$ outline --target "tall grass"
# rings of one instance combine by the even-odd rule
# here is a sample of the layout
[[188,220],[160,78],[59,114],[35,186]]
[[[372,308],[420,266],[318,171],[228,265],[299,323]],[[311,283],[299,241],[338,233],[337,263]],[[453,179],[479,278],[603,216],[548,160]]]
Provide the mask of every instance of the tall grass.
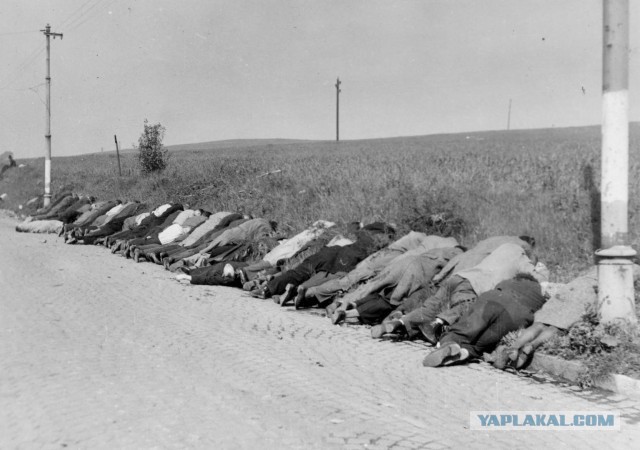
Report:
[[[494,132],[363,141],[268,144],[206,150],[172,152],[168,167],[162,174],[144,177],[139,174],[133,154],[123,155],[123,177],[117,177],[117,162],[113,153],[54,159],[53,170],[54,189],[70,183],[78,191],[104,198],[138,199],[151,205],[172,201],[213,210],[237,211],[276,220],[285,231],[298,231],[320,218],[344,224],[357,220],[367,222],[379,220],[395,223],[401,232],[419,228],[434,214],[445,213],[464,222],[464,228],[457,229],[460,240],[468,246],[485,237],[504,234],[535,236],[538,243],[538,255],[550,268],[556,279],[563,280],[591,263],[594,248],[597,244],[600,164],[600,137],[598,128]],[[638,222],[640,183],[637,133],[633,132],[631,145],[630,228],[635,241]]]

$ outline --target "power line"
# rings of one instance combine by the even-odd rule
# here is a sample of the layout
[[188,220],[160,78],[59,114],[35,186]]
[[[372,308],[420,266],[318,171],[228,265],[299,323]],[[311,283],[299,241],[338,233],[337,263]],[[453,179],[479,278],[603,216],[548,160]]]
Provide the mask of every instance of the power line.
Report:
[[[99,0],[89,7],[84,13],[73,20],[67,25],[69,27],[69,31],[72,31],[78,28],[85,23],[95,17],[96,10],[93,14],[89,15],[98,5],[102,4],[104,7],[104,0]],[[111,1],[105,6],[108,6],[113,2]]]
[[[82,11],[78,17],[74,17],[78,11],[80,11],[84,9],[86,5],[94,1],[95,0],[86,0],[83,4],[74,11],[65,19],[59,24],[58,23],[57,27],[61,27],[65,25],[70,21],[74,21],[83,16],[87,12],[83,12]],[[97,0],[98,2],[101,0]]]
[[45,46],[41,44],[35,49],[31,53],[23,62],[14,69],[14,77],[9,77],[10,81],[1,86],[0,85],[0,90],[6,89],[16,81],[24,74],[21,73],[37,60],[38,56],[44,52]]
[[4,32],[0,33],[0,36],[10,35],[27,34],[33,33],[37,33],[40,32],[35,30],[32,30],[28,31],[22,31],[8,32]]
[[[94,18],[96,14],[99,10],[94,10],[98,6],[104,6],[109,7],[115,0],[108,1],[106,0],[87,0],[63,20],[59,26],[66,24],[70,27],[72,27],[69,31],[75,30],[88,21]],[[41,44],[14,70],[14,75],[9,77],[9,81],[0,86],[0,90],[4,90],[16,82],[23,74],[22,72],[35,62],[40,55],[44,52],[45,46]]]
[[24,88],[11,88],[13,89],[6,88],[6,90],[10,90],[18,92],[30,91],[34,91],[35,93],[35,89],[36,89],[46,84],[44,83],[39,83],[39,84],[32,86]]
[[[96,14],[91,15],[93,16],[88,17],[82,22],[73,27],[72,30],[76,30],[77,29],[96,16]],[[104,5],[105,8],[109,8],[115,1],[116,0],[107,1],[109,2]]]

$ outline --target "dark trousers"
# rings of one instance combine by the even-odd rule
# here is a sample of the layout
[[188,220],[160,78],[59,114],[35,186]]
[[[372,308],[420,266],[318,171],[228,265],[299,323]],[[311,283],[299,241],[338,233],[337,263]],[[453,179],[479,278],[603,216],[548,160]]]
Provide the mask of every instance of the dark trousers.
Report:
[[522,327],[527,327],[533,323],[534,312],[528,307],[522,305],[511,296],[505,295],[504,297],[487,299],[482,297],[475,302],[469,311],[460,318],[441,338],[441,345],[450,342],[454,342],[467,349],[472,357],[479,358],[484,352],[491,352],[505,335]]
[[375,325],[379,323],[392,312],[396,308],[388,300],[378,293],[373,293],[361,299],[356,301],[355,305],[358,312],[360,321],[365,324]]
[[155,244],[158,245],[160,244],[158,237],[157,237],[159,233],[154,233],[156,234],[149,235],[145,237],[137,238],[129,240],[128,244],[131,246],[135,246]]
[[179,249],[183,250],[186,248],[176,244],[169,244],[163,245],[149,244],[151,245],[146,245],[139,247],[143,254],[148,255],[155,254],[158,258],[162,253]]
[[470,306],[477,296],[473,288],[468,280],[457,275],[453,275],[442,284],[438,289],[435,294],[425,300],[422,306],[403,316],[403,321],[410,338],[417,337],[422,333],[422,327],[427,326],[438,317],[442,319],[449,324],[454,323]]
[[122,227],[122,222],[118,222],[112,221],[102,226],[86,235],[82,238],[84,245],[93,245],[97,239],[109,236],[120,231]]
[[209,242],[205,242],[199,245],[187,248],[183,247],[177,248],[174,250],[165,252],[167,253],[166,259],[167,257],[169,261],[172,264],[182,259],[187,258],[196,254],[201,250],[208,246]]
[[76,211],[69,211],[71,212],[66,212],[59,217],[59,220],[63,222],[64,225],[69,224],[75,221],[81,214],[80,212]]
[[223,276],[223,269],[226,264],[224,261],[213,265],[200,268],[195,268],[190,271],[191,278],[191,284],[206,285],[218,285],[234,287],[241,287],[241,282],[235,278],[237,277],[227,277]]
[[314,266],[311,262],[304,260],[292,269],[282,273],[271,280],[267,284],[267,288],[272,295],[282,295],[285,291],[286,285],[290,283],[296,286],[300,285],[313,276],[316,272]]

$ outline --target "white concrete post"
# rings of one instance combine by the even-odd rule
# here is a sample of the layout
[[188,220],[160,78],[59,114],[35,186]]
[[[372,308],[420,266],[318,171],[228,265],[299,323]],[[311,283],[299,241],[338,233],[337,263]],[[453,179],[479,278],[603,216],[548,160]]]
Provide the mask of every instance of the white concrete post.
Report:
[[50,36],[62,38],[64,36],[60,33],[53,33],[50,31],[51,25],[47,24],[44,30],[40,30],[45,34],[46,40],[46,122],[45,139],[46,143],[45,166],[44,202],[43,200],[43,206],[49,206],[51,197],[51,191],[50,187],[51,181],[51,88],[50,65]]
[[598,297],[600,318],[602,322],[625,320],[635,324],[637,320],[635,313],[633,281],[633,266],[632,259],[636,252],[628,244],[628,184],[629,116],[628,73],[629,7],[628,0],[603,0],[603,105],[601,174],[601,250],[596,251],[598,262]]

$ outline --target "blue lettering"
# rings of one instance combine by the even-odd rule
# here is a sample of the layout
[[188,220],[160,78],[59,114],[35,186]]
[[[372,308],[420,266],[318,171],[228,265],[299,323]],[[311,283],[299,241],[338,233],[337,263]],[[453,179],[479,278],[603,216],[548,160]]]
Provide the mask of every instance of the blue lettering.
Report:
[[526,414],[523,424],[523,426],[535,426],[535,422],[533,416],[528,414],[527,416]]
[[500,418],[501,418],[500,422],[501,426],[504,426],[512,423],[513,417],[512,415],[501,415]]
[[584,426],[584,416],[582,415],[576,415],[574,416],[573,425],[576,426]]
[[489,425],[492,426],[498,426],[500,425],[498,419],[496,415],[490,415],[489,418]]
[[477,416],[481,422],[481,426],[484,427],[488,426],[487,425],[487,421],[489,416],[487,415],[479,415]]
[[555,415],[551,415],[550,414],[549,419],[546,425],[549,426],[553,425],[554,426],[559,426],[559,423],[557,418]]
[[560,418],[560,426],[566,426],[568,425],[565,420],[566,416],[563,414],[559,416]]
[[606,426],[613,427],[614,425],[614,415],[610,415],[603,416],[605,415],[598,415],[598,425],[601,426]]
[[596,425],[597,423],[597,416],[595,415],[590,415],[586,416],[586,424],[591,427]]
[[542,414],[537,414],[536,417],[536,426],[546,426],[546,415]]

